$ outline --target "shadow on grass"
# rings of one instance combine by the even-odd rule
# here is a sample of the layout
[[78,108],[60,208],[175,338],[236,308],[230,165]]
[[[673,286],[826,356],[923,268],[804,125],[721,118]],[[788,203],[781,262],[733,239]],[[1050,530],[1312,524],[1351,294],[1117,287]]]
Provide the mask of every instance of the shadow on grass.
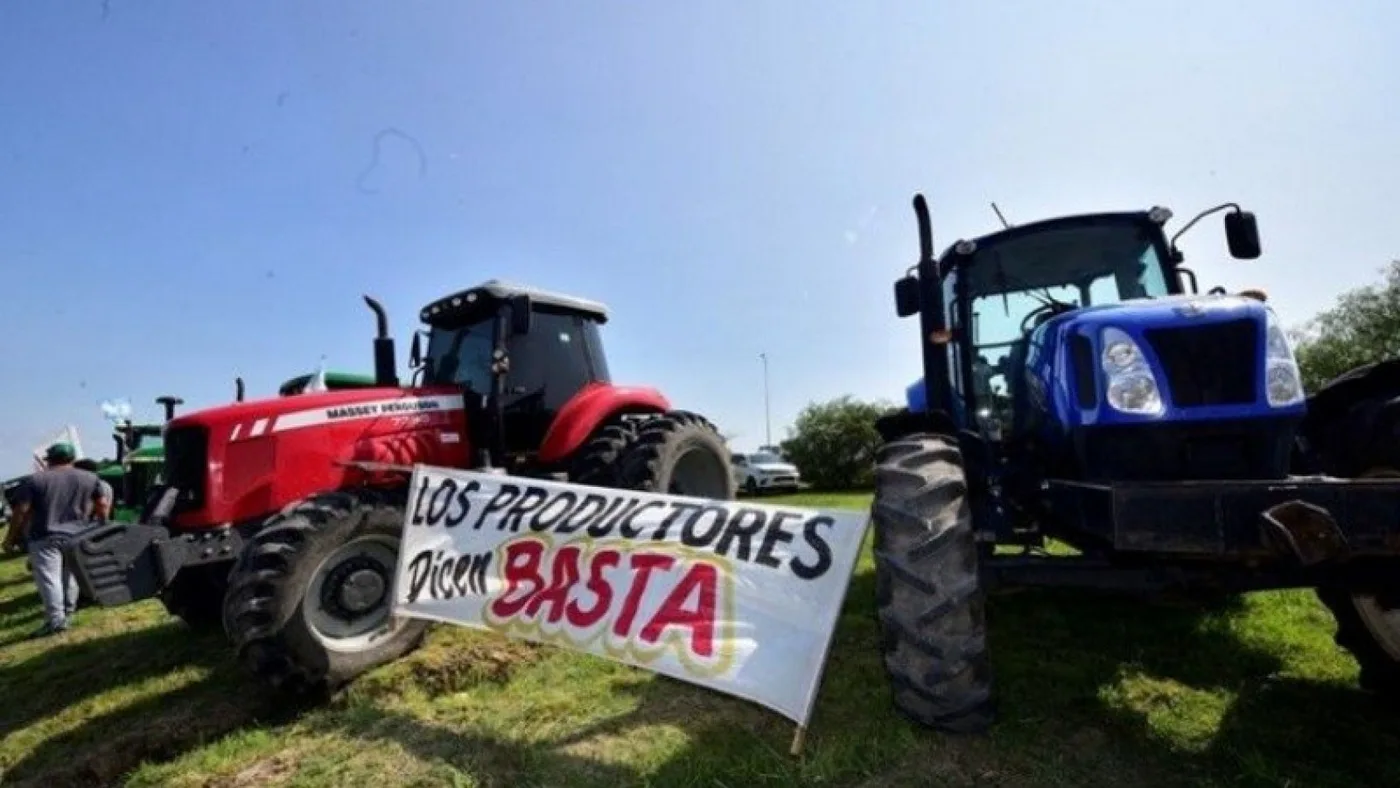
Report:
[[[0,730],[19,730],[38,720],[78,704],[118,686],[137,683],[198,662],[204,655],[201,650],[181,641],[188,638],[204,642],[204,638],[194,638],[177,623],[54,645],[28,658],[0,668]],[[70,637],[80,630],[59,637]]]
[[[1055,741],[1068,764],[1093,772],[1104,745],[1126,750],[1152,765],[1162,784],[1276,784],[1283,780],[1310,785],[1400,784],[1400,770],[1374,754],[1395,751],[1400,739],[1392,730],[1393,722],[1370,696],[1353,687],[1278,676],[1285,666],[1277,651],[1243,641],[1231,623],[1244,605],[1243,599],[1217,600],[1208,610],[1093,592],[1028,591],[994,598],[989,608],[992,650],[1003,722],[992,736],[1024,744],[1035,739]],[[1155,714],[1173,716],[1175,728],[1204,728],[1177,732],[1205,746],[1188,748],[1165,738]],[[1224,702],[1223,717],[1211,704]]]
[[331,728],[339,733],[350,735],[367,744],[393,743],[425,763],[444,763],[473,777],[473,784],[489,788],[504,788],[525,784],[551,784],[615,788],[639,783],[644,777],[635,769],[568,752],[546,745],[516,742],[484,735],[475,735],[437,726],[420,718],[399,712],[389,712],[338,720]]
[[1392,754],[1400,750],[1400,734],[1395,729],[1394,712],[1387,713],[1375,699],[1346,687],[1298,679],[1260,680],[1243,687],[1225,716],[1203,760],[1218,763],[1239,775],[1238,784],[1331,786],[1400,785],[1400,766]]
[[[109,785],[144,761],[168,759],[275,712],[262,692],[235,666],[221,633],[196,633],[175,621],[162,625],[59,644],[0,670],[0,730],[17,731],[82,703],[95,702],[94,712],[72,728],[45,739],[14,764],[3,764],[5,784],[50,786]],[[192,682],[109,700],[99,697],[113,690],[157,679],[190,667],[204,668],[208,673]]]
[[8,588],[25,584],[32,583],[32,577],[27,573],[16,577],[8,578],[0,578],[0,590],[4,590]]
[[30,593],[22,594],[0,601],[0,620],[10,619],[22,614],[26,615],[32,612],[42,613],[38,592],[31,589]]
[[[1227,607],[1210,611],[1091,593],[1028,591],[992,599],[992,644],[1002,717],[989,736],[956,738],[920,730],[899,718],[890,707],[873,613],[873,573],[854,577],[838,626],[803,758],[786,754],[794,726],[774,712],[676,681],[632,671],[613,676],[613,692],[632,697],[631,710],[576,731],[537,742],[457,729],[384,707],[375,696],[376,679],[390,693],[401,676],[427,692],[454,693],[483,680],[509,681],[511,668],[528,665],[533,656],[506,641],[482,641],[470,656],[451,638],[364,684],[358,704],[307,722],[368,744],[395,744],[425,763],[446,763],[488,785],[547,784],[615,786],[638,784],[867,785],[1119,785],[1304,784],[1312,786],[1400,784],[1400,768],[1386,759],[1400,747],[1400,733],[1369,697],[1347,686],[1281,677],[1282,657],[1239,638]],[[91,696],[111,684],[149,678],[191,663],[206,666],[209,674],[195,683],[132,702],[44,741],[4,776],[19,785],[108,785],[143,761],[165,761],[245,726],[289,719],[298,710],[277,706],[233,665],[221,637],[201,638],[173,624],[60,647],[0,671],[0,730],[12,730]],[[685,734],[660,763],[635,756],[661,729]],[[1173,725],[1199,725],[1201,730],[1164,734],[1162,715]],[[31,701],[35,681],[52,688],[42,701]],[[35,662],[67,666],[44,672]],[[541,724],[551,723],[550,709],[541,709]]]
[[[532,743],[481,732],[461,732],[397,712],[327,716],[324,723],[366,742],[392,742],[426,762],[446,762],[489,785],[550,784],[615,786],[635,784],[852,785],[1047,785],[1126,784],[1149,786],[1298,783],[1312,785],[1400,784],[1398,769],[1376,754],[1396,751],[1400,738],[1368,697],[1349,687],[1279,677],[1280,656],[1241,640],[1231,626],[1237,602],[1206,610],[1101,594],[1033,591],[995,597],[991,605],[992,643],[1002,718],[988,737],[948,737],[919,729],[896,715],[889,702],[873,613],[873,574],[854,577],[838,626],[803,757],[791,758],[787,751],[795,726],[774,712],[688,684],[635,671],[613,677],[612,694],[632,696],[631,710],[567,734]],[[660,763],[629,757],[667,728],[685,735]],[[1160,714],[1172,718],[1165,725],[1199,725],[1201,731],[1164,731]]]
[[48,788],[120,785],[123,777],[144,762],[156,763],[171,760],[239,729],[254,725],[287,723],[303,710],[250,683],[238,666],[228,663],[214,666],[207,675],[196,682],[166,692],[145,696],[137,701],[88,720],[76,728],[44,741],[6,775],[15,785]]

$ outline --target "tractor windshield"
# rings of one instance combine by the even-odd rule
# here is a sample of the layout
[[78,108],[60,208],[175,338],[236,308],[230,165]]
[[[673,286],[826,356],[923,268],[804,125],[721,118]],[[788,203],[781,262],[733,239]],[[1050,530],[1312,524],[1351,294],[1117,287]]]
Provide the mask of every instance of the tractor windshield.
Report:
[[484,395],[491,391],[491,356],[494,346],[493,337],[494,319],[489,319],[453,328],[433,328],[430,333],[424,368],[424,383],[431,385],[459,385],[478,395]]
[[980,406],[1001,415],[1008,405],[1008,370],[1013,363],[1012,355],[1030,332],[1062,309],[1169,295],[1168,267],[1163,259],[1160,230],[1150,223],[1115,216],[1021,232],[1012,231],[999,238],[986,239],[970,261],[948,277],[966,301],[966,313],[953,310],[957,320],[970,320],[973,396]]

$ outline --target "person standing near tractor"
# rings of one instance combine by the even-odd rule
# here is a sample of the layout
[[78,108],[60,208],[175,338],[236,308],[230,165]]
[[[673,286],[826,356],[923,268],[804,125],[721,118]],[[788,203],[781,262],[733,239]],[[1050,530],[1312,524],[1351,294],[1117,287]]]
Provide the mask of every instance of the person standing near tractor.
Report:
[[70,618],[77,607],[79,590],[76,577],[66,565],[61,548],[65,537],[84,528],[91,519],[107,519],[111,503],[98,476],[91,471],[74,466],[76,452],[70,443],[56,443],[48,448],[45,458],[46,468],[33,474],[16,489],[14,495],[14,517],[4,546],[8,551],[27,546],[33,576],[44,607],[45,623],[32,635],[39,638],[68,630]]
[[[115,505],[114,491],[111,485],[99,476],[98,483],[100,487],[101,497],[109,503],[105,509],[94,507],[93,520],[100,523],[108,522],[111,507]],[[86,458],[74,461],[73,467],[89,471],[96,474],[99,469],[96,461]]]

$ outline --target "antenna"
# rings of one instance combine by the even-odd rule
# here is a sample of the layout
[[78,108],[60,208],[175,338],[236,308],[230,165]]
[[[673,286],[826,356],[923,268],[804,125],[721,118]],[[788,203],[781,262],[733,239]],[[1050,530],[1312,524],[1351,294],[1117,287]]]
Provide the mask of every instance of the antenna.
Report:
[[995,202],[994,201],[990,203],[993,210],[1002,224],[1004,229],[1008,229],[1012,226],[1006,219]]

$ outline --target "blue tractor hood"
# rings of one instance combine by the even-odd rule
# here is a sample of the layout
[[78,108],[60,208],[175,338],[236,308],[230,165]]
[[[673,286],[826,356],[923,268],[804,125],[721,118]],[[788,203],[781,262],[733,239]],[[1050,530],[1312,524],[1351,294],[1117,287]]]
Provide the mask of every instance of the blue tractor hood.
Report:
[[1249,318],[1266,321],[1269,308],[1259,301],[1243,296],[1221,294],[1217,295],[1187,295],[1137,299],[1085,307],[1052,320],[1047,324],[1060,329],[1095,329],[1105,326],[1144,328],[1204,324]]
[[[1056,317],[1036,330],[1032,343],[1054,351],[1032,356],[1026,371],[1046,397],[1062,426],[1096,424],[1216,420],[1299,415],[1305,410],[1302,402],[1271,408],[1265,401],[1266,359],[1272,310],[1261,301],[1236,294],[1171,296],[1091,306]],[[1155,415],[1124,414],[1105,407],[1101,396],[1105,382],[1099,362],[1104,349],[1103,331],[1118,329],[1139,347],[1164,394],[1166,411]],[[1198,387],[1202,379],[1222,380],[1220,374],[1233,368],[1250,371],[1228,376],[1249,389],[1228,395],[1216,390],[1208,400]],[[1076,364],[1070,351],[1074,341],[1085,346],[1083,375],[1076,381]],[[1093,385],[1098,396],[1075,397],[1085,385]]]
[[[1031,350],[1025,371],[1032,394],[1031,403],[1054,414],[1053,420],[1063,427],[1092,424],[1206,420],[1274,415],[1297,415],[1304,411],[1303,403],[1276,408],[1266,406],[1263,395],[1264,362],[1271,311],[1263,302],[1244,296],[1197,294],[1138,299],[1084,307],[1048,320],[1032,332]],[[1210,366],[1246,364],[1255,367],[1255,399],[1226,405],[1194,405],[1173,397],[1173,377],[1168,374],[1161,351],[1152,338],[1162,329],[1188,329],[1243,321],[1256,326],[1246,348],[1236,345],[1223,355],[1212,352],[1177,354],[1175,369],[1195,363]],[[1097,363],[1103,351],[1102,332],[1108,328],[1120,329],[1142,349],[1167,398],[1167,410],[1153,417],[1111,412],[1102,400],[1103,375]],[[921,378],[906,388],[906,402],[913,413],[928,410],[926,383]],[[1069,345],[1073,342],[1084,344],[1087,377],[1076,378]],[[1093,386],[1097,396],[1076,398],[1080,386]],[[954,410],[961,404],[955,396]]]

